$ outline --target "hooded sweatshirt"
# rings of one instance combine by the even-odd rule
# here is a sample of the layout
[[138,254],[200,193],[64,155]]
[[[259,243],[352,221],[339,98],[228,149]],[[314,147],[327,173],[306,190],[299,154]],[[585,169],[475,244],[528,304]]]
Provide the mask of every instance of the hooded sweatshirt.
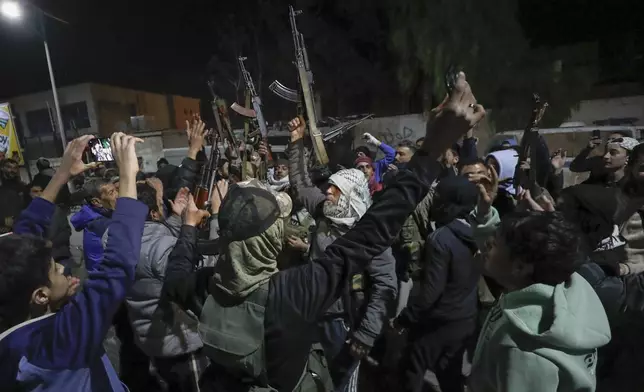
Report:
[[515,194],[514,185],[513,187],[512,180],[514,177],[516,166],[518,162],[518,152],[513,149],[508,149],[506,150],[502,150],[490,153],[486,158],[487,161],[491,156],[495,158],[499,165],[498,179],[499,181],[499,188],[511,194]]
[[407,308],[403,310],[398,319],[400,325],[406,327],[417,325],[425,326],[441,322],[474,319],[477,313],[477,286],[481,273],[481,265],[473,259],[478,250],[472,227],[468,218],[477,201],[477,187],[463,177],[449,177],[439,181],[432,210],[439,228],[428,236],[425,246],[425,264],[422,269],[419,294],[411,299]]
[[607,344],[612,337],[606,314],[599,299],[587,281],[575,272],[569,280],[556,286],[537,284],[503,295],[488,315],[476,347],[470,380],[470,392],[519,391],[523,392],[594,391],[596,386],[597,349]]
[[72,216],[70,220],[76,231],[83,231],[83,250],[85,261],[85,266],[88,271],[94,270],[103,257],[104,250],[102,244],[102,237],[111,222],[111,212],[105,209],[93,207],[87,204],[82,206],[81,210]]

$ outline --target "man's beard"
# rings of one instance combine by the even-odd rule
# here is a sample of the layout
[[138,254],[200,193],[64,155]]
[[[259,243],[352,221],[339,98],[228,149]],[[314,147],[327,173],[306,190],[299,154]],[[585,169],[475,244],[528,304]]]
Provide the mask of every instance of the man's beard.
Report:
[[2,173],[2,179],[6,181],[15,181],[18,177],[18,175],[16,174],[12,174]]
[[343,212],[344,212],[342,208],[332,201],[326,200],[323,205],[323,212],[324,216],[329,217],[333,217],[333,218],[342,216]]

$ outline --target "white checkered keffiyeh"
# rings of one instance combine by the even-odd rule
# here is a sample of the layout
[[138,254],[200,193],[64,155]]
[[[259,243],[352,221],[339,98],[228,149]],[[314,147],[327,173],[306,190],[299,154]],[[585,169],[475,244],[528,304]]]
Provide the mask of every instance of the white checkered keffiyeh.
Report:
[[639,143],[636,139],[628,137],[621,137],[623,138],[618,138],[611,141],[608,143],[610,144],[614,143],[617,144],[621,147],[628,151],[632,151]]
[[369,192],[368,183],[363,173],[356,169],[343,169],[332,175],[329,179],[329,183],[335,186],[341,191],[341,195],[336,205],[332,205],[325,203],[324,210],[325,216],[333,222],[346,227],[352,227],[365,213],[371,204],[371,197]]

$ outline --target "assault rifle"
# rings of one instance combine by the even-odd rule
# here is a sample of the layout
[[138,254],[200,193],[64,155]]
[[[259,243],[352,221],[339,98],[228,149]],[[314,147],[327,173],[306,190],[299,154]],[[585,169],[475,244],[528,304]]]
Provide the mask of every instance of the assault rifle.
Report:
[[238,159],[238,150],[239,144],[233,132],[228,112],[228,107],[225,100],[221,98],[215,93],[214,82],[210,81],[208,83],[209,89],[213,98],[211,104],[216,123],[216,130],[221,140],[226,140],[230,147],[229,155],[231,159]]
[[[236,102],[231,105],[231,109],[243,116],[257,120],[256,121],[256,125],[260,132],[261,139],[268,149],[268,129],[263,115],[261,99],[255,87],[251,74],[246,70],[244,62],[248,59],[245,57],[239,57],[238,60],[240,72],[245,80],[247,94],[250,96],[251,103],[253,107],[252,109],[244,107],[236,103]],[[265,177],[267,168],[267,160],[272,157],[264,156],[262,160],[262,166],[259,175],[261,177]],[[252,138],[254,133],[250,133],[247,137]],[[245,165],[245,161],[241,164]]]
[[[548,106],[548,102],[542,103],[539,95],[535,93],[533,96],[533,105],[532,112],[529,123],[524,131],[519,148],[519,158],[517,164],[513,181],[514,188],[518,190],[522,184],[530,190],[531,196],[535,199],[540,196],[541,190],[536,180],[536,176],[538,167],[537,156],[537,145],[539,142],[539,135],[538,126]],[[527,161],[529,157],[531,167],[527,175],[521,167],[521,163]]]
[[209,158],[204,164],[202,168],[200,181],[195,190],[195,203],[198,208],[203,209],[208,209],[210,206],[210,192],[212,191],[215,181],[217,167],[220,157],[219,144],[218,146],[219,136],[217,133],[209,134],[211,148]]
[[295,11],[293,6],[289,6],[289,15],[294,44],[295,50],[295,64],[298,70],[299,89],[296,90],[288,88],[278,81],[274,81],[269,87],[275,94],[287,100],[299,103],[298,112],[298,116],[303,114],[305,108],[311,138],[316,157],[320,164],[327,164],[329,160],[324,144],[323,138],[318,126],[317,116],[314,104],[313,86],[314,82],[303,35],[298,31],[296,20],[296,16],[301,14],[303,11]]

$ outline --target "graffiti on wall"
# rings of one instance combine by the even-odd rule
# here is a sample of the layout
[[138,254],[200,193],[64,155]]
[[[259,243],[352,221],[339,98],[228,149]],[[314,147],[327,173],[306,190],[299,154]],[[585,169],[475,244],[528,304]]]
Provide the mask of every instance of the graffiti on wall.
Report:
[[399,143],[403,140],[411,140],[416,131],[406,126],[403,126],[401,130],[394,131],[388,128],[374,136],[385,143],[389,145],[395,145]]
[[405,115],[401,116],[376,118],[366,121],[355,128],[354,133],[354,142],[356,146],[365,144],[362,134],[369,133],[384,143],[393,146],[395,146],[404,140],[409,140],[414,142],[425,134],[425,122],[422,115]]

